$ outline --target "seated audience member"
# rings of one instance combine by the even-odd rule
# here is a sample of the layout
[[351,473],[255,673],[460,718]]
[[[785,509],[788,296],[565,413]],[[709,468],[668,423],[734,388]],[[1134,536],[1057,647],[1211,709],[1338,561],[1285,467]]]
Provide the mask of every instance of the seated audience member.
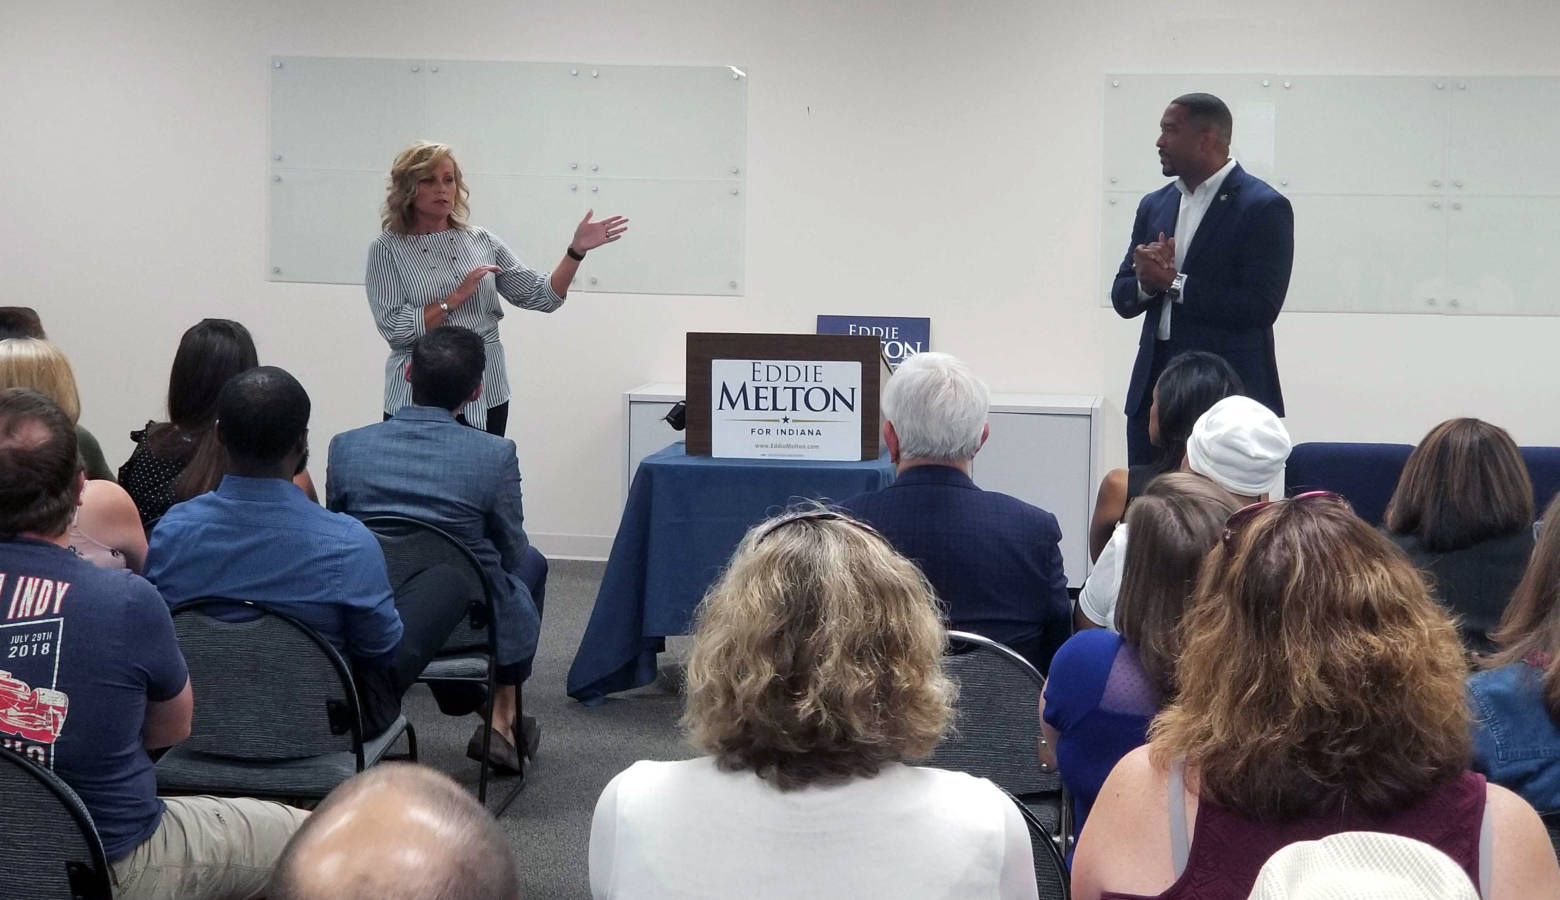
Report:
[[25,387],[37,390],[55,402],[69,417],[77,433],[80,450],[89,480],[113,480],[113,473],[109,468],[98,440],[79,423],[81,409],[77,385],[67,357],[57,346],[41,338],[11,338],[0,341],[0,388]]
[[1154,386],[1147,427],[1150,442],[1162,451],[1154,462],[1108,472],[1099,487],[1089,532],[1090,559],[1097,559],[1117,525],[1121,524],[1131,503],[1155,476],[1179,470],[1185,455],[1186,442],[1197,419],[1219,400],[1245,391],[1240,377],[1222,357],[1205,351],[1189,351],[1177,355],[1169,361]]
[[1429,574],[1432,594],[1456,615],[1465,646],[1474,653],[1487,654],[1495,649],[1489,638],[1522,575],[1533,549],[1534,490],[1521,452],[1505,430],[1477,419],[1465,418],[1449,420],[1433,428],[1409,456],[1385,513],[1385,529],[1419,568]]
[[490,814],[465,790],[447,776],[425,767],[401,763],[381,763],[348,780],[329,794],[289,842],[276,868],[267,897],[275,900],[520,900],[516,864],[506,836]]
[[1468,687],[1475,721],[1473,735],[1474,769],[1516,792],[1541,812],[1560,812],[1560,496],[1547,507],[1541,535],[1527,570],[1504,613],[1499,627],[1491,636],[1498,652],[1469,681]]
[[[1279,489],[1291,446],[1290,436],[1280,420],[1267,408],[1245,396],[1232,396],[1219,401],[1198,419],[1189,438],[1181,469],[1205,477],[1229,492],[1243,505],[1266,500],[1271,491]],[[1122,563],[1128,547],[1129,529],[1118,525],[1083,585],[1073,620],[1076,629],[1115,628],[1115,605],[1122,581]]]
[[88,479],[68,528],[70,548],[93,563],[111,568],[128,568],[139,573],[146,555],[146,538],[139,525],[136,508],[127,493],[113,481],[96,440],[77,423],[80,410],[78,389],[69,362],[56,346],[42,339],[23,338],[0,340],[0,388],[22,387],[35,389],[55,403],[73,424]]
[[831,510],[789,513],[756,525],[741,541],[728,568],[701,604],[687,665],[685,725],[693,744],[708,755],[678,762],[638,762],[609,782],[596,807],[590,842],[590,884],[594,898],[738,897],[748,894],[813,898],[1035,898],[1037,891],[1028,832],[1014,804],[989,782],[959,773],[904,764],[929,754],[950,723],[953,686],[941,668],[946,636],[931,587],[919,570],[870,527]]
[[1133,897],[1239,900],[1250,893],[1264,860],[1290,843],[1347,831],[1376,831],[1424,841],[1450,856],[1480,888],[1485,900],[1560,896],[1560,870],[1541,820],[1521,798],[1467,770],[1470,760],[1469,716],[1463,688],[1465,664],[1455,628],[1415,570],[1389,540],[1356,516],[1337,494],[1312,494],[1244,508],[1227,522],[1224,536],[1207,559],[1183,623],[1176,698],[1152,725],[1150,745],[1130,752],[1108,776],[1076,852],[1072,873],[1075,900]]
[[354,670],[366,737],[378,736],[399,715],[400,699],[464,615],[464,602],[439,590],[440,567],[430,569],[425,590],[405,590],[400,598],[392,596],[384,555],[375,537],[353,517],[328,511],[308,499],[290,480],[307,458],[308,393],[289,373],[274,367],[258,367],[231,377],[218,395],[216,434],[231,458],[233,469],[216,490],[175,505],[163,516],[151,537],[146,573],[170,606],[206,597],[252,602],[299,618],[346,655]]
[[78,793],[92,817],[110,863],[118,900],[172,897],[219,900],[260,896],[275,859],[306,813],[277,803],[208,797],[157,798],[155,774],[147,750],[171,746],[190,734],[193,704],[188,674],[167,609],[157,591],[138,575],[93,566],[68,550],[67,528],[83,487],[74,427],[61,409],[37,391],[16,388],[0,391],[0,581],[6,585],[6,640],[10,646],[32,648],[7,658],[0,676],[21,699],[3,725],[5,746],[52,770]]
[[1479,895],[1466,873],[1446,854],[1419,840],[1375,832],[1342,832],[1318,840],[1294,842],[1275,853],[1264,863],[1249,900],[1478,900]]
[[[537,643],[547,570],[546,558],[530,544],[524,530],[520,473],[514,441],[457,423],[454,413],[480,395],[485,361],[484,341],[473,330],[447,325],[426,333],[414,343],[405,376],[410,383],[413,405],[401,408],[391,419],[337,435],[329,445],[327,507],[360,518],[376,515],[400,515],[426,521],[452,534],[468,546],[502,592],[497,602],[498,638],[497,696],[492,701],[490,756],[501,768],[519,772],[522,753],[534,758],[541,731],[532,717],[522,715],[519,687],[530,674]],[[468,756],[481,759],[482,724],[468,743]]]
[[[169,422],[150,423],[130,435],[136,446],[131,456],[119,470],[119,480],[133,498],[147,532],[173,504],[215,488],[229,464],[213,432],[219,392],[230,377],[259,365],[256,350],[248,329],[236,321],[208,318],[189,328],[182,337],[171,368],[167,398]],[[315,500],[306,469],[293,479]]]
[[1067,584],[1060,548],[1061,531],[1053,514],[1004,494],[979,489],[970,476],[971,463],[986,439],[989,396],[986,386],[961,361],[947,354],[927,352],[907,358],[889,380],[883,396],[883,436],[897,469],[897,479],[885,489],[848,499],[839,505],[886,536],[896,549],[919,565],[945,605],[951,628],[976,633],[1009,646],[1045,673],[1053,654],[1069,634]]
[[1126,753],[1145,742],[1149,722],[1173,693],[1175,665],[1180,652],[1179,622],[1196,583],[1204,557],[1222,535],[1226,519],[1240,506],[1232,495],[1207,479],[1190,473],[1173,472],[1155,478],[1127,512],[1132,536],[1123,564],[1123,581],[1115,611],[1115,630],[1089,629],[1068,638],[1053,660],[1041,707],[1050,758],[1073,796],[1076,827],[1081,831],[1100,787],[1112,768]]
[[38,314],[33,308],[21,306],[0,307],[0,340],[16,338],[34,338],[46,340],[47,337]]

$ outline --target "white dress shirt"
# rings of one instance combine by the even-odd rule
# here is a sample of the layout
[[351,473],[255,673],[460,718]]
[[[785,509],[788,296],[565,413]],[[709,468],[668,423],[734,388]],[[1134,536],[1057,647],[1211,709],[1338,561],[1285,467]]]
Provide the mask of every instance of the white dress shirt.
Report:
[[[1237,163],[1232,157],[1218,170],[1194,189],[1190,189],[1183,178],[1178,178],[1175,184],[1181,195],[1175,232],[1175,263],[1178,274],[1182,270],[1188,250],[1202,221],[1227,177]],[[1183,278],[1182,297],[1173,302],[1168,296],[1164,298],[1156,336],[1158,340],[1169,340],[1171,332],[1171,315],[1173,303],[1184,300],[1187,279]],[[1139,284],[1140,298],[1146,300],[1151,296]]]
[[1116,631],[1114,615],[1122,580],[1122,571],[1129,531],[1125,523],[1118,523],[1087,577],[1077,601],[1079,610],[1094,624],[1111,631]]

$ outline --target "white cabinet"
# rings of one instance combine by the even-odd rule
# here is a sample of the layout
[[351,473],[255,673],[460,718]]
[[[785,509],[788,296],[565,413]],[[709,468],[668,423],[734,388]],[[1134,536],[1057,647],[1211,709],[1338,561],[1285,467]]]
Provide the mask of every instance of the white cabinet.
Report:
[[[1029,394],[992,394],[989,440],[975,459],[973,476],[983,489],[1003,492],[1052,512],[1057,518],[1063,533],[1062,552],[1070,586],[1080,586],[1088,572],[1087,531],[1099,477],[1100,423],[1101,396],[1089,395]],[[626,501],[629,485],[640,460],[682,437],[661,419],[686,394],[682,383],[651,383],[624,393],[622,498]]]

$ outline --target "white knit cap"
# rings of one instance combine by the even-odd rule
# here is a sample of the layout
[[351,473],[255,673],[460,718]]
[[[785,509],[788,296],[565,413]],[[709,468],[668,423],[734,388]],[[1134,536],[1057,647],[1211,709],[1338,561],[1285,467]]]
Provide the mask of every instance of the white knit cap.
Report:
[[1319,840],[1293,843],[1275,853],[1263,866],[1248,900],[1477,900],[1478,894],[1466,873],[1448,855],[1425,843],[1401,836],[1373,832],[1342,832]]
[[1291,448],[1291,439],[1285,427],[1273,413],[1260,403],[1244,396],[1231,396],[1218,401],[1198,419],[1187,442],[1186,457],[1191,469],[1237,495],[1258,496],[1275,490],[1281,479]]

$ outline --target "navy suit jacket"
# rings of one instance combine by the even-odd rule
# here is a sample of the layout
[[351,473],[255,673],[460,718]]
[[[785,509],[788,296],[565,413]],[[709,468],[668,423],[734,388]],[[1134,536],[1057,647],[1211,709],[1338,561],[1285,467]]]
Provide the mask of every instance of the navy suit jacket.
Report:
[[433,407],[406,406],[386,421],[338,434],[330,441],[327,469],[327,508],[362,518],[373,515],[403,515],[436,525],[467,545],[501,591],[507,584],[508,594],[498,599],[496,614],[504,625],[497,633],[499,664],[515,664],[534,655],[541,621],[520,568],[530,543],[524,530],[520,472],[514,442],[458,423],[450,411]]
[[839,506],[877,529],[905,556],[918,564],[946,607],[952,628],[980,634],[1010,646],[1045,673],[1057,648],[1069,637],[1070,617],[1067,584],[1059,543],[1062,534],[1053,514],[1004,494],[981,490],[965,473],[948,466],[924,465],[907,469],[888,487],[848,499]]
[[1112,285],[1113,307],[1123,318],[1144,317],[1137,356],[1128,389],[1125,412],[1130,416],[1146,411],[1152,399],[1152,373],[1173,355],[1190,350],[1210,351],[1226,359],[1241,377],[1248,395],[1282,417],[1284,406],[1277,368],[1272,327],[1285,300],[1293,262],[1293,212],[1290,202],[1264,182],[1248,174],[1237,164],[1229,173],[1195,233],[1180,271],[1188,275],[1182,301],[1173,308],[1170,341],[1156,340],[1163,298],[1140,301],[1132,260],[1132,247],[1175,234],[1181,195],[1174,182],[1144,197],[1138,207],[1129,248]]

